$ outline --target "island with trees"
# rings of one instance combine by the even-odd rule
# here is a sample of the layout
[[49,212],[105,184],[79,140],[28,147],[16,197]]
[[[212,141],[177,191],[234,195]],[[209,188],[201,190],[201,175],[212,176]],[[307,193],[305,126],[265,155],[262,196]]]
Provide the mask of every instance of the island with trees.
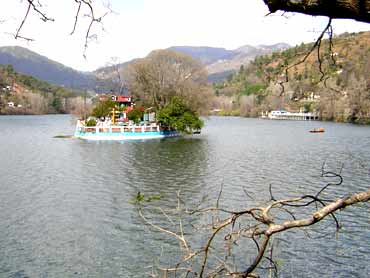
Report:
[[92,110],[92,115],[84,121],[78,121],[75,136],[78,138],[94,140],[115,140],[138,139],[171,137],[181,134],[187,134],[200,133],[203,123],[198,113],[207,106],[207,83],[206,75],[200,63],[185,55],[170,51],[155,51],[143,59],[137,61],[128,68],[127,77],[130,92],[133,96],[111,95],[104,97],[100,96],[96,105]]

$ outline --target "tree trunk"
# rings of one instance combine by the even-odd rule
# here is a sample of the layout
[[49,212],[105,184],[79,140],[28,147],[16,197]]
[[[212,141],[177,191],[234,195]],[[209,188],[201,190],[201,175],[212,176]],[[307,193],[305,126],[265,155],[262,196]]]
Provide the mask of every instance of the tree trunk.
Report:
[[290,12],[296,12],[305,14],[309,15],[320,16],[327,16],[331,18],[353,19],[359,21],[370,23],[370,0],[264,0],[265,4],[268,6],[269,10],[273,13],[279,10]]

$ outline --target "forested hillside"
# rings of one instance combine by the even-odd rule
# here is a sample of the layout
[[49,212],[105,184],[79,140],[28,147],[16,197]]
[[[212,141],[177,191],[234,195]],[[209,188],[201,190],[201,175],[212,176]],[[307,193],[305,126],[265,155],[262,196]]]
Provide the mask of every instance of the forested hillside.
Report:
[[5,66],[0,66],[0,114],[36,114],[59,113],[69,113],[79,109],[83,101],[83,97],[85,93],[74,91],[39,80],[31,76],[21,74],[15,71],[12,66],[9,65]]
[[7,46],[5,47],[0,47],[0,65],[12,65],[15,70],[20,73],[30,75],[41,80],[57,85],[78,90],[89,90],[97,92],[105,92],[110,90],[113,86],[109,80],[103,80],[97,77],[94,73],[77,71],[60,63],[54,61],[48,58],[23,47],[13,46]]
[[217,98],[213,107],[221,109],[221,113],[246,116],[256,116],[265,111],[283,108],[294,111],[306,111],[317,112],[323,120],[329,120],[364,123],[370,123],[370,32],[346,33],[333,38],[331,45],[328,40],[323,40],[319,51],[315,50],[309,55],[304,63],[300,63],[310,51],[314,44],[304,44],[279,52],[275,52],[269,55],[260,56],[247,66],[241,66],[238,74],[230,75],[227,81],[214,84],[214,88]]

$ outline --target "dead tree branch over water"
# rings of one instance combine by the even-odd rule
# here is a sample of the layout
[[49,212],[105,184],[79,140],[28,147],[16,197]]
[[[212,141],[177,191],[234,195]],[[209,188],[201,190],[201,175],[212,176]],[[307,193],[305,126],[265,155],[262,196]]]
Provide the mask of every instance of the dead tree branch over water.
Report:
[[[303,195],[295,198],[279,199],[275,198],[272,187],[269,188],[270,200],[262,205],[240,210],[232,210],[220,208],[218,199],[215,207],[203,208],[192,211],[185,209],[181,210],[181,202],[178,202],[178,210],[193,215],[201,215],[212,216],[212,222],[205,227],[210,231],[204,244],[197,248],[192,249],[192,245],[183,228],[184,223],[180,221],[179,227],[176,232],[152,223],[145,217],[141,208],[139,213],[142,219],[153,228],[174,238],[179,242],[182,258],[176,265],[169,267],[158,266],[159,272],[151,275],[155,277],[215,277],[231,277],[235,278],[258,277],[261,270],[269,271],[277,276],[277,263],[273,257],[273,245],[272,240],[274,235],[283,233],[292,229],[299,230],[318,223],[328,217],[334,221],[337,231],[341,228],[335,213],[349,206],[370,201],[370,190],[335,199],[328,198],[329,193],[325,191],[330,187],[342,185],[343,180],[341,174],[323,170],[322,177],[333,180],[322,187],[314,194]],[[237,264],[231,259],[235,253],[234,248],[241,248],[243,255],[238,253],[239,259],[252,256],[252,260],[249,264],[246,259],[242,264]],[[246,241],[255,246],[255,251],[245,247]],[[221,245],[223,250],[222,254],[218,251]]]

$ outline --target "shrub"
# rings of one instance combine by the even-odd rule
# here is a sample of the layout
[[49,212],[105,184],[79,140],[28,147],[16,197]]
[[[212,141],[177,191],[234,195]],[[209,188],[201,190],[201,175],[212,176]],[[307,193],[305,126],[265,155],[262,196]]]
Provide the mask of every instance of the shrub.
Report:
[[171,103],[166,106],[162,109],[158,111],[157,115],[157,119],[159,123],[163,126],[169,128],[173,128],[182,133],[192,133],[193,130],[201,129],[203,126],[203,122],[196,114],[196,113],[186,106],[182,99],[179,97],[174,97],[171,101]]
[[130,111],[127,114],[127,118],[130,120],[134,121],[135,123],[139,123],[141,120],[143,116],[143,112],[141,110],[137,109],[134,109]]
[[115,102],[111,100],[106,100],[108,101],[103,101],[98,103],[94,108],[92,112],[92,115],[95,117],[99,118],[108,116],[112,110],[115,106],[116,103]]
[[93,118],[89,118],[86,122],[86,126],[91,127],[96,126],[97,121],[95,121],[97,120]]

